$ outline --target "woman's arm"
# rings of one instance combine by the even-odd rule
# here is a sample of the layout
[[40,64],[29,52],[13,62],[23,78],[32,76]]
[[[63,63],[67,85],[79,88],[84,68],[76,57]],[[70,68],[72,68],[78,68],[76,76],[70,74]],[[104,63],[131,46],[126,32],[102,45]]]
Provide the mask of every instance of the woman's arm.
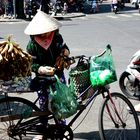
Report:
[[38,62],[36,49],[36,45],[30,40],[28,44],[26,49],[28,53],[32,56],[33,61],[32,62],[32,71],[36,73],[37,73],[40,66]]

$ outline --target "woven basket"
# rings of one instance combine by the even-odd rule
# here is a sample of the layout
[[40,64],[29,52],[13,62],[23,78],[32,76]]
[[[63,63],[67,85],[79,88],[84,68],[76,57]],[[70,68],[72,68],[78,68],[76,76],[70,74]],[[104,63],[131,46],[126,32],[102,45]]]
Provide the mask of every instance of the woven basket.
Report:
[[84,91],[84,90],[88,88],[90,84],[89,69],[87,64],[83,64],[79,66],[77,66],[75,67],[70,70],[69,75],[70,79],[70,83],[73,87],[76,94],[78,95]]

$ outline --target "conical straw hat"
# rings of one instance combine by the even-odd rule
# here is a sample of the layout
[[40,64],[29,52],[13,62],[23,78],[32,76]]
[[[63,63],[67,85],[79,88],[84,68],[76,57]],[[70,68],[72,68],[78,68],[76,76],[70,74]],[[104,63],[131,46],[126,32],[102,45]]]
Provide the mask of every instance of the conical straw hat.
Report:
[[40,10],[39,9],[37,13],[32,20],[28,25],[25,30],[24,33],[28,35],[34,35],[41,34],[53,31],[59,28],[60,26],[61,28],[61,24],[54,18],[48,15]]

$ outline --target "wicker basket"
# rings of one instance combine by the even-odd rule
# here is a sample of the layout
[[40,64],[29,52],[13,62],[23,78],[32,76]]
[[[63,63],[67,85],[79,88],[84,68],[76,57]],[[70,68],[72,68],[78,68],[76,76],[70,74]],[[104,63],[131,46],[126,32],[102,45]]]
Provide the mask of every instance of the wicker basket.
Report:
[[70,79],[70,83],[73,87],[76,94],[78,95],[83,92],[83,91],[89,87],[90,83],[89,71],[89,67],[88,65],[84,63],[85,64],[79,65],[78,65],[70,70],[69,75]]

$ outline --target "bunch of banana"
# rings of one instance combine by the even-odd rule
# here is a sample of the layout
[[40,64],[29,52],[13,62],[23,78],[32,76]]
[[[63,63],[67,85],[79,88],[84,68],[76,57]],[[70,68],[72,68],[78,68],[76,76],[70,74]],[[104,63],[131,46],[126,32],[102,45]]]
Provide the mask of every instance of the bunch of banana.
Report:
[[12,77],[23,77],[31,75],[31,67],[32,57],[20,47],[20,45],[11,39],[11,36],[7,36],[9,37],[5,40],[4,41],[0,41],[0,79],[5,80],[11,80]]

